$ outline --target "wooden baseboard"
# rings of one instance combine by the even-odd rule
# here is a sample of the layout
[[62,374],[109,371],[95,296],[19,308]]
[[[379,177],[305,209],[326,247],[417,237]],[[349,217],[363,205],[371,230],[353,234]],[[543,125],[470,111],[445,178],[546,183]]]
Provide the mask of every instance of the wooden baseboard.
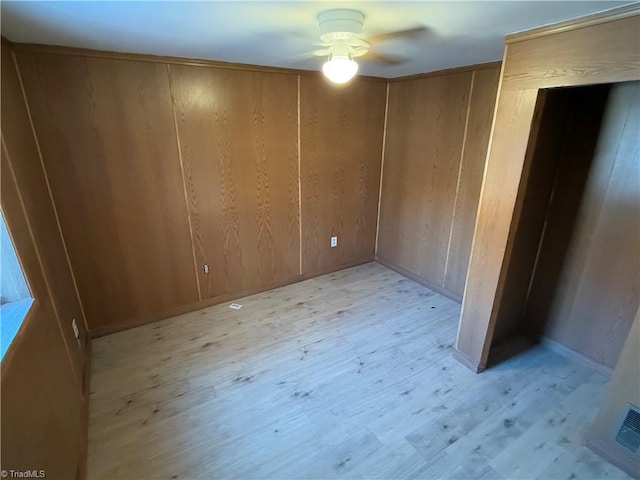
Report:
[[454,293],[441,286],[434,283],[406,269],[384,259],[377,255],[376,256],[375,261],[392,270],[426,287],[459,303],[462,303],[462,296]]
[[96,338],[158,321],[175,316],[205,308],[234,300],[291,284],[304,280],[305,279],[302,275],[297,275],[288,279],[258,288],[245,290],[240,292],[225,294],[213,297],[201,301],[183,305],[151,315],[122,321],[90,328],[90,337]]
[[454,349],[452,355],[454,359],[455,359],[473,372],[476,373],[480,373],[484,371],[486,367],[480,364],[479,362],[472,359],[462,352],[455,348]]
[[90,328],[90,338],[96,338],[151,323],[175,316],[231,301],[241,298],[270,290],[338,271],[371,262],[375,259],[371,256],[363,259],[338,265],[327,267],[323,269],[291,277],[285,280],[260,287],[239,292],[221,295],[197,302],[184,305],[162,312],[156,314],[138,318]]
[[332,273],[357,266],[361,265],[375,261],[374,256],[368,256],[362,259],[341,264],[327,267],[317,270],[303,274],[303,279],[309,279]]
[[81,446],[77,476],[77,480],[84,480],[86,477],[86,472],[88,449],[89,408],[90,396],[91,361],[91,339],[89,335],[86,340],[85,351],[85,356],[83,378],[83,392],[81,418]]
[[603,364],[552,339],[543,335],[537,341],[550,350],[564,357],[581,364],[585,365],[601,374],[610,380],[613,376],[613,368]]
[[616,446],[605,441],[599,438],[589,438],[585,444],[595,453],[603,458],[608,462],[622,470],[632,477],[638,479],[640,478],[640,458],[631,454],[628,455],[620,451]]

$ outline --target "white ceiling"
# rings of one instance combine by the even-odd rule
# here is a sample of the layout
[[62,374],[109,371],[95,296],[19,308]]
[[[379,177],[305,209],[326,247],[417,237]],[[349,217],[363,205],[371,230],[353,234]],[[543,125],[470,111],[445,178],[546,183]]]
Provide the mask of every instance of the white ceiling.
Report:
[[319,70],[322,62],[320,58],[304,60],[300,54],[311,51],[319,34],[316,17],[319,12],[331,8],[355,8],[365,13],[364,36],[423,25],[428,27],[428,33],[414,40],[394,40],[381,44],[376,51],[407,57],[408,61],[401,65],[385,66],[362,59],[360,72],[367,75],[394,77],[502,59],[504,35],[605,10],[630,3],[626,1],[412,1],[374,1],[360,2],[338,1],[302,1],[280,2],[269,1],[183,2],[132,1],[109,2],[21,2],[1,1],[1,33],[12,41],[91,48],[102,50],[197,58],[262,65]]

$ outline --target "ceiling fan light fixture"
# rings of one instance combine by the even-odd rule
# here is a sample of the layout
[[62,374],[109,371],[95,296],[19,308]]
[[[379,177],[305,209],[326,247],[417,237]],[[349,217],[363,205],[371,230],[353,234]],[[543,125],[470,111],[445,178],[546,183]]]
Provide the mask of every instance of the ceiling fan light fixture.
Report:
[[323,74],[332,82],[338,84],[343,84],[348,82],[357,74],[358,68],[358,63],[353,60],[347,55],[332,55],[324,64],[322,68]]

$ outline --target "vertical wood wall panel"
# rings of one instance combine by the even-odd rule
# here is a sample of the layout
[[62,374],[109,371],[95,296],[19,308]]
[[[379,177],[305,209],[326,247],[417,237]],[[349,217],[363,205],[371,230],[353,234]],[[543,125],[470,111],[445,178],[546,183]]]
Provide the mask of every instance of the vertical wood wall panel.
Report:
[[383,259],[411,271],[437,285],[442,285],[461,154],[472,73],[462,73],[393,84],[390,85],[385,158],[385,171],[382,192],[378,255]]
[[446,270],[443,285],[445,289],[461,297],[464,291],[475,222],[482,180],[494,109],[500,70],[499,68],[488,69],[475,71],[473,81],[463,153],[451,230],[451,237]]
[[[374,256],[386,94],[385,83],[359,79],[342,88],[329,84],[324,78],[302,76],[300,90],[302,231],[302,249],[303,273],[308,274],[351,263],[372,260]],[[338,247],[330,248],[330,236],[338,236]]]
[[[297,77],[292,75],[172,65],[170,70],[185,181],[189,203],[197,265],[203,299],[225,294],[235,294],[288,281],[299,275],[299,215],[297,149]],[[204,264],[209,265],[210,273],[204,274]]]
[[[11,53],[3,41],[2,50],[2,128],[0,162],[0,196],[2,212],[35,301],[20,329],[2,360],[0,380],[0,408],[2,445],[0,463],[4,470],[45,470],[48,478],[75,478],[80,462],[82,431],[81,427],[82,387],[86,333],[82,316],[44,176]],[[70,325],[70,315],[77,315],[82,344],[76,340]]]
[[398,267],[430,286],[460,300],[463,292],[470,248],[469,234],[473,229],[498,80],[498,68],[492,68],[473,72],[455,73],[390,84],[384,170],[377,256],[388,265]]
[[[7,162],[11,164],[27,214],[31,221],[32,229],[44,266],[44,271],[53,304],[54,312],[57,316],[72,360],[73,368],[80,385],[84,363],[84,354],[87,337],[82,309],[75,287],[74,281],[50,196],[15,65],[9,48],[2,45],[2,133],[8,155]],[[75,317],[80,333],[80,343],[76,338],[71,323]]]
[[90,327],[146,316],[198,300],[177,147],[166,66],[159,64],[82,57],[19,52],[18,59],[49,179]]

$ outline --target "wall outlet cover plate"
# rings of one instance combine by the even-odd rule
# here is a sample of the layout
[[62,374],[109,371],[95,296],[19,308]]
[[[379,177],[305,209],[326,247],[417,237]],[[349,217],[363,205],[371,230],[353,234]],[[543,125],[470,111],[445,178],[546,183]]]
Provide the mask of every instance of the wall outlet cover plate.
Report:
[[229,308],[236,310],[240,310],[242,307],[242,305],[235,303],[233,303],[229,305]]

